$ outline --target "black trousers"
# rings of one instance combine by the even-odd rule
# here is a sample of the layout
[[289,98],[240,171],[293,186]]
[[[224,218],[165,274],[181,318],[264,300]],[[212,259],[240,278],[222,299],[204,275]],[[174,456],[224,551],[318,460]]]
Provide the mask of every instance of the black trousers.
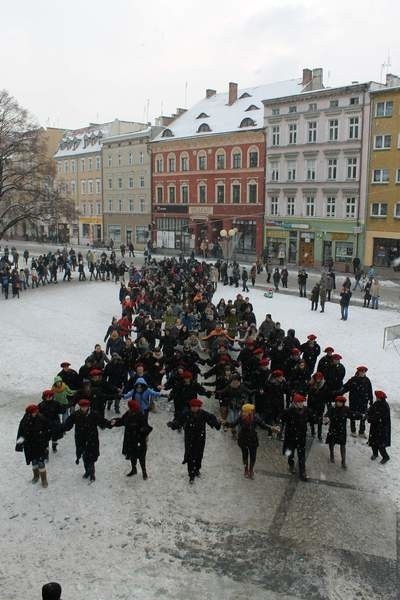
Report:
[[137,462],[139,459],[139,463],[144,474],[146,473],[146,458],[147,448],[143,448],[145,449],[141,450],[136,457],[130,459],[131,461],[132,468],[136,468]]
[[[244,466],[248,467],[249,465],[251,469],[254,467],[256,460],[257,451],[257,447],[252,446],[252,447],[245,446],[241,446],[243,461]],[[250,459],[250,465],[249,464],[249,457]]]
[[306,473],[305,472],[305,444],[303,445],[297,444],[297,445],[288,449],[292,452],[291,453],[288,458],[288,462],[289,466],[293,466],[294,464],[294,456],[296,450],[297,452],[298,462],[299,466],[299,470],[300,474]]
[[389,458],[389,456],[387,452],[385,447],[371,446],[372,451],[374,456],[378,456],[378,452],[381,454],[382,458]]
[[[366,419],[362,417],[361,419],[360,417],[359,433],[362,434],[365,432],[365,427]],[[356,432],[356,420],[351,418],[350,423],[351,432],[354,433]]]
[[90,458],[85,456],[85,453],[82,458],[83,458],[83,461],[85,470],[85,474],[89,476],[95,474],[95,465],[94,461]]

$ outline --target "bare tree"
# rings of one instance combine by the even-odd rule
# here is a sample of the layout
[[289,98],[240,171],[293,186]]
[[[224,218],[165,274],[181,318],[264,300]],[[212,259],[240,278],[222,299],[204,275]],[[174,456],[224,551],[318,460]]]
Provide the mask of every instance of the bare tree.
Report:
[[20,223],[31,223],[36,221],[54,223],[64,218],[70,220],[75,217],[75,209],[73,201],[69,198],[64,196],[54,185],[55,167],[53,161],[47,156],[44,131],[31,120],[28,114],[7,91],[3,90],[0,94],[0,239],[2,239],[8,230]]

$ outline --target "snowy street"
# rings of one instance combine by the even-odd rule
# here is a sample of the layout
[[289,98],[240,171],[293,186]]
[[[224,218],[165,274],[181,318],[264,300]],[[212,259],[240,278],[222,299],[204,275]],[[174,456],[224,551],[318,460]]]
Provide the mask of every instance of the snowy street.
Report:
[[[82,479],[82,465],[76,467],[73,432],[67,433],[47,465],[49,486],[46,490],[30,484],[31,469],[26,466],[23,455],[14,451],[17,428],[26,404],[39,402],[42,390],[50,386],[62,360],[68,360],[77,371],[96,343],[101,343],[112,316],[120,314],[117,285],[110,283],[80,284],[76,282],[29,291],[19,300],[1,301],[3,359],[0,366],[2,420],[0,424],[1,480],[0,497],[2,553],[0,572],[0,597],[9,600],[38,597],[44,581],[60,581],[65,600],[187,600],[267,600],[394,600],[398,598],[400,547],[400,453],[398,441],[400,437],[400,355],[393,345],[382,350],[383,328],[400,322],[395,311],[373,311],[350,305],[348,322],[341,321],[339,305],[326,303],[326,313],[311,312],[309,300],[278,294],[268,300],[259,289],[249,292],[259,325],[268,312],[286,330],[292,326],[302,343],[310,332],[316,334],[322,349],[329,344],[343,356],[347,381],[360,363],[368,366],[373,389],[386,390],[392,413],[392,436],[391,461],[384,466],[370,460],[371,451],[363,438],[347,437],[348,470],[342,470],[339,461],[330,465],[328,446],[309,437],[307,462],[308,484],[288,473],[281,442],[261,431],[254,481],[243,479],[240,450],[229,432],[209,430],[201,478],[189,488],[183,459],[183,436],[167,428],[170,407],[166,399],[159,400],[157,412],[150,414],[151,432],[147,457],[149,480],[144,482],[141,476],[125,478],[129,465],[121,454],[123,431],[117,429],[101,431],[97,479],[92,486]],[[213,300],[233,298],[239,290],[219,287]],[[217,414],[217,400],[205,400],[205,408]]]

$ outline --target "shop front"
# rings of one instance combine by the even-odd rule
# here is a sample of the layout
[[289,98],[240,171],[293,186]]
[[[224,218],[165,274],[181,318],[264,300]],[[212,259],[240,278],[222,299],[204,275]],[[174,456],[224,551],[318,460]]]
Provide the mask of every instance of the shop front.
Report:
[[400,257],[400,234],[398,238],[383,238],[381,237],[373,238],[373,265],[379,267],[392,267],[392,261]]
[[103,223],[102,216],[94,216],[90,217],[79,217],[80,241],[81,244],[99,244],[103,240],[102,229],[103,229],[102,225]]
[[186,251],[188,245],[190,248],[191,233],[189,230],[188,205],[156,205],[154,213],[155,230],[153,234],[153,243],[158,250],[165,249],[179,251]]

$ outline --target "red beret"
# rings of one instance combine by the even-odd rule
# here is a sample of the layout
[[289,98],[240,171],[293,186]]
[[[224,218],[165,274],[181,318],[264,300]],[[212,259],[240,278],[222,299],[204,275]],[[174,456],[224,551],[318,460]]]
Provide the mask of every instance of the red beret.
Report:
[[54,391],[50,389],[45,389],[42,394],[42,398],[53,397],[54,395]]
[[309,334],[307,337],[308,340],[312,341],[317,339],[317,336],[314,334]]
[[358,366],[356,370],[358,371],[356,372],[367,372],[368,370],[369,369],[365,366]]
[[335,398],[335,402],[346,403],[347,400],[345,396],[336,396]]
[[181,377],[184,379],[191,379],[193,376],[192,372],[186,370],[182,372]]
[[130,410],[135,413],[140,411],[140,405],[138,401],[131,399],[127,403]]
[[72,364],[66,361],[65,361],[60,364],[61,368],[66,367],[68,367]]
[[314,375],[315,376],[313,376],[316,381],[320,381],[324,378],[324,374],[321,372],[317,371]]
[[342,358],[343,357],[339,354],[333,354],[332,357],[335,360],[339,360],[339,362]]
[[329,346],[325,348],[324,352],[327,353],[331,352],[332,353],[334,352],[334,348],[333,348]]
[[381,399],[386,399],[387,397],[386,393],[383,391],[379,390],[375,390],[375,392],[374,393],[376,398]]
[[294,347],[293,349],[292,347],[291,354],[295,355],[299,355],[301,352],[298,348]]
[[90,401],[87,399],[81,399],[80,401],[79,399],[78,405],[81,407],[89,407],[90,405]]
[[26,407],[25,412],[29,414],[35,414],[39,412],[39,408],[38,406],[34,404],[31,404]]
[[305,396],[302,396],[304,395],[298,393],[294,393],[293,398],[293,402],[296,403],[305,402]]
[[262,366],[268,366],[270,362],[271,361],[267,358],[264,358],[260,361],[259,365]]
[[262,348],[256,348],[253,352],[253,354],[259,355],[257,354],[263,354],[264,352]]
[[275,377],[282,377],[284,376],[284,372],[283,371],[279,369],[276,369],[272,371],[272,376]]
[[102,371],[103,370],[94,368],[89,371],[89,376],[92,377],[100,376],[102,375]]
[[192,407],[201,407],[203,403],[201,399],[195,398],[194,398],[189,401],[189,406]]
[[254,341],[250,339],[248,339],[245,341],[245,345],[249,346],[254,345]]

